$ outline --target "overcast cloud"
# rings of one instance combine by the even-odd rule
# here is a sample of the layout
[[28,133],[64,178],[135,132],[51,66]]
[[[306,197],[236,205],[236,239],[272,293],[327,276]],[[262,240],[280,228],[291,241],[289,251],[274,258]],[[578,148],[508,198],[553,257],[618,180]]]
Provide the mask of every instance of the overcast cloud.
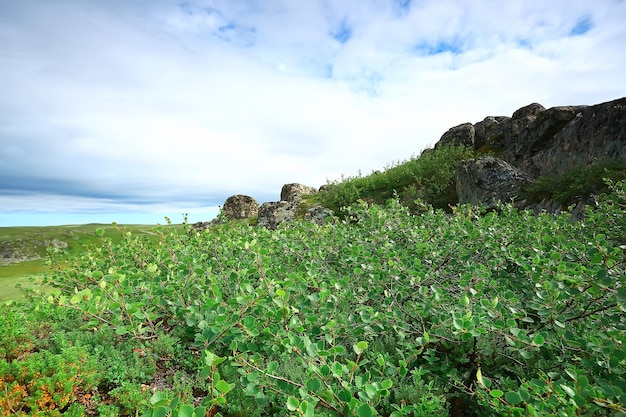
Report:
[[411,156],[434,144],[448,128],[466,122],[476,122],[489,115],[510,115],[518,108],[536,101],[546,106],[599,103],[626,95],[626,2],[622,0],[575,1],[493,0],[282,0],[253,1],[83,0],[0,0],[0,225],[79,222],[106,214],[123,223],[131,212],[153,224],[163,219],[138,215],[166,214],[179,222],[181,213],[190,213],[190,220],[210,219],[230,194],[249,194],[261,202],[278,200],[282,184],[296,182],[318,186],[346,175],[365,174]]

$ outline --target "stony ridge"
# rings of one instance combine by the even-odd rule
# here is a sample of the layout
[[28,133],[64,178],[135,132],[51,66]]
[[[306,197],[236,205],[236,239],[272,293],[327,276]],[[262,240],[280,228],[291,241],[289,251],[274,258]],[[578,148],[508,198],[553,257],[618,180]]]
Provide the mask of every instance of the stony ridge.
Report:
[[[532,182],[537,176],[549,176],[563,173],[575,167],[584,167],[599,161],[626,161],[626,96],[615,100],[594,105],[578,105],[547,108],[536,102],[516,110],[511,116],[488,116],[481,121],[474,123],[467,122],[453,127],[444,133],[433,148],[451,144],[470,146],[478,153],[487,155],[462,162],[456,170],[456,188],[460,204],[470,203],[492,208],[499,202],[511,202],[515,200],[521,187]],[[300,184],[285,184],[281,192],[281,200],[260,205],[250,196],[235,195],[226,200],[221,217],[213,222],[220,222],[224,219],[238,219],[258,216],[257,224],[274,230],[281,222],[295,220],[302,195],[316,193],[318,189]],[[314,207],[304,217],[320,223],[331,213],[322,207]],[[560,211],[560,204],[544,201],[531,208],[538,210]],[[576,209],[580,213],[584,205],[593,200],[593,196],[580,196]],[[193,226],[198,231],[210,226],[211,222],[200,222]],[[526,207],[523,201],[515,201],[519,207]]]

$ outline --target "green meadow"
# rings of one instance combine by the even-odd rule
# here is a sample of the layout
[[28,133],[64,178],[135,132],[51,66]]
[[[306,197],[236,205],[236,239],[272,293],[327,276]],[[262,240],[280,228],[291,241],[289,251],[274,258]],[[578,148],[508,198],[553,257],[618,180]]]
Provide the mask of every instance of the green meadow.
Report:
[[19,248],[19,252],[30,258],[39,258],[20,262],[4,263],[0,262],[0,302],[20,300],[25,296],[20,288],[40,288],[39,282],[44,275],[52,271],[47,264],[47,259],[49,243],[54,241],[67,243],[67,247],[58,249],[63,255],[79,255],[91,248],[101,244],[101,239],[96,233],[97,228],[104,231],[104,237],[109,238],[115,243],[119,243],[127,232],[140,236],[155,236],[154,230],[156,226],[146,225],[136,225],[98,224],[97,223],[82,225],[42,226],[14,227],[0,227],[0,249],[3,244]]

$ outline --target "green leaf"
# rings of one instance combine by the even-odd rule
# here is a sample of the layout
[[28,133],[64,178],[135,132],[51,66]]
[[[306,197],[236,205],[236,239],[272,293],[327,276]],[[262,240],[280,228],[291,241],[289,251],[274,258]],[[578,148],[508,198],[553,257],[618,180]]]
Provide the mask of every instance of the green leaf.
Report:
[[207,378],[211,375],[212,371],[212,367],[208,366],[203,366],[201,370],[200,376],[202,379],[206,379]]
[[267,372],[270,373],[274,373],[278,368],[278,362],[276,361],[272,361],[268,363],[267,368]]
[[468,306],[470,303],[469,297],[467,295],[463,295],[460,300],[460,304],[463,306]]
[[202,406],[198,406],[197,408],[196,406],[194,413],[194,417],[205,417],[206,415],[206,407]]
[[511,405],[516,405],[522,402],[522,399],[520,395],[516,392],[507,392],[505,396],[505,400]]
[[289,411],[293,411],[297,410],[300,404],[300,402],[296,397],[290,396],[289,396],[287,400],[287,408]]
[[626,288],[623,287],[618,289],[617,294],[617,303],[620,308],[624,311],[626,311]]
[[374,411],[370,405],[365,403],[359,406],[357,410],[357,416],[360,417],[371,417],[374,415]]
[[120,336],[125,335],[128,333],[128,330],[126,326],[120,326],[116,329],[115,333]]
[[212,351],[205,350],[204,353],[204,361],[207,366],[213,366],[213,367],[218,365],[225,361],[226,357],[220,357],[211,352]]
[[152,417],[166,417],[167,415],[167,410],[165,407],[161,406],[153,410]]
[[339,400],[345,403],[347,403],[353,398],[351,393],[349,390],[345,389],[342,390],[340,390],[337,394],[337,398],[338,396]]
[[381,388],[385,390],[386,390],[390,389],[393,385],[393,384],[392,380],[388,379],[387,380],[383,380],[380,384]]
[[479,384],[484,386],[482,374],[482,372],[480,368],[478,368],[478,370],[476,372],[476,377],[477,381]]
[[368,343],[364,341],[360,341],[353,345],[353,351],[354,349],[355,353],[360,354],[365,350],[367,349],[368,345]]
[[504,394],[504,392],[500,390],[495,389],[493,390],[492,390],[488,393],[494,398],[499,398],[503,396]]
[[534,345],[539,347],[543,345],[545,342],[545,338],[540,334],[536,334],[533,338],[533,343]]
[[311,391],[316,393],[322,386],[322,383],[320,379],[316,378],[310,378],[306,383],[307,388]]
[[157,391],[156,390],[152,396],[151,396],[150,400],[150,404],[154,407],[158,407],[164,405],[169,404],[169,401],[165,392]]
[[194,407],[190,405],[182,405],[178,410],[178,417],[193,417],[194,411]]
[[573,398],[575,395],[576,397],[576,392],[570,387],[566,385],[562,384],[560,384],[560,387],[565,391],[567,395]]
[[303,401],[300,405],[300,410],[304,417],[314,417],[315,413],[315,404],[311,403],[308,401]]
[[217,390],[221,393],[226,393],[230,391],[232,387],[231,386],[230,384],[223,380],[219,380],[216,384],[215,386]]

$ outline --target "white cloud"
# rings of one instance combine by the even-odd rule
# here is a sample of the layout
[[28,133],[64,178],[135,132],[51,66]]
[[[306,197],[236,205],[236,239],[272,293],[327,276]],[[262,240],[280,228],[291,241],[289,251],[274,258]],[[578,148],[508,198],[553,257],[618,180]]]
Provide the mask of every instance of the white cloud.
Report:
[[[43,191],[66,197],[76,204],[62,205],[55,199],[46,199],[47,210],[93,209],[92,203],[107,207],[107,196],[142,201],[132,210],[183,202],[191,207],[220,204],[231,194],[247,193],[262,201],[277,199],[282,184],[295,181],[315,185],[363,170],[364,174],[410,156],[435,143],[450,126],[492,115],[508,115],[523,105],[538,101],[544,105],[593,104],[623,96],[626,88],[623,72],[626,52],[621,45],[626,37],[626,3],[618,1],[497,2],[492,0],[387,2],[351,0],[242,2],[219,1],[91,2],[67,0],[56,2],[0,2],[0,152],[0,177],[11,178],[11,184],[0,184],[5,193],[18,193],[5,207],[37,210],[31,203]],[[80,199],[89,191],[97,197],[88,204]]]

